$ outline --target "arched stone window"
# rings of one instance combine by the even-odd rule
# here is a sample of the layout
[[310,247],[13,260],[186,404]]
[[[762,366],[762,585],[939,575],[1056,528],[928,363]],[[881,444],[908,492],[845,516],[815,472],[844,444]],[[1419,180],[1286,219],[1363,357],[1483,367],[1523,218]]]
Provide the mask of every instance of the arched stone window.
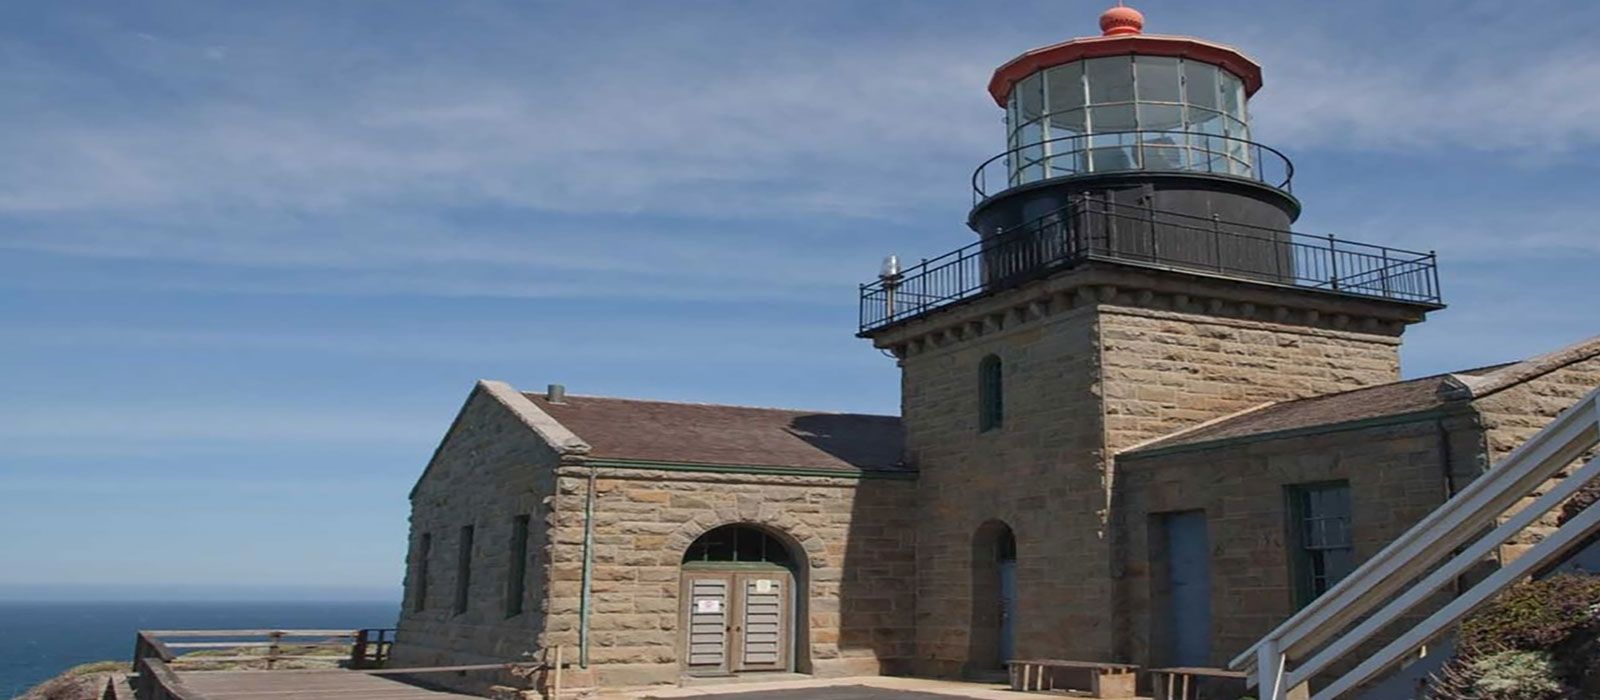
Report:
[[979,364],[979,431],[984,432],[998,428],[1002,425],[1004,416],[1003,381],[1003,368],[1001,360],[995,355],[987,355]]
[[682,562],[686,564],[698,562],[733,563],[757,563],[774,564],[788,568],[792,563],[792,556],[782,541],[760,528],[739,524],[732,524],[715,528],[707,532],[694,541],[685,552]]
[[679,641],[683,670],[689,675],[723,675],[753,672],[809,670],[806,594],[803,570],[804,554],[790,549],[780,537],[757,525],[731,524],[712,529],[693,541],[682,558],[682,614],[687,626]]

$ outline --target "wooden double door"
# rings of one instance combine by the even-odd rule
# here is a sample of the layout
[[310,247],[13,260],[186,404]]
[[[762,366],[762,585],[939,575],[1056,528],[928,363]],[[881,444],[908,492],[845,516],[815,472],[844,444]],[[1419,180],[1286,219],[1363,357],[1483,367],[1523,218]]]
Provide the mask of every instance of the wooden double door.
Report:
[[786,569],[774,567],[750,570],[685,569],[682,582],[683,657],[687,673],[694,675],[719,675],[751,671],[783,671],[791,669],[791,646],[794,635],[793,575]]

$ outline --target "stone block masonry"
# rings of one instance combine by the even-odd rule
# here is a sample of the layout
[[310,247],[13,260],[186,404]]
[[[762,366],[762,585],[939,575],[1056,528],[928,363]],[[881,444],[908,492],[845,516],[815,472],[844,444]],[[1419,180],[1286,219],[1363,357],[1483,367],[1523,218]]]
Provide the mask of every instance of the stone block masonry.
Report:
[[[1118,449],[1262,403],[1361,387],[1397,380],[1399,340],[1389,325],[1367,332],[1182,311],[1139,306],[1139,293],[1110,290],[1097,303],[1034,307],[1032,312],[989,315],[982,324],[948,320],[968,330],[958,338],[944,333],[942,344],[924,344],[903,358],[903,413],[910,457],[918,466],[918,672],[941,675],[967,673],[979,639],[971,630],[985,602],[973,600],[974,535],[985,522],[1003,521],[1017,536],[1017,604],[1016,651],[1017,655],[1125,661],[1131,647],[1120,640],[1115,582],[1117,534],[1108,524],[1115,475],[1108,455]],[[992,353],[1004,366],[1005,423],[998,430],[978,432],[977,366]]]
[[1108,448],[1115,450],[1267,402],[1307,397],[1398,381],[1400,339],[1392,335],[1335,330],[1256,320],[1226,318],[1135,307],[1105,306],[1099,318]]
[[[787,544],[798,564],[796,591],[804,592],[797,604],[798,650],[795,670],[822,676],[871,675],[901,671],[912,653],[913,591],[909,584],[915,577],[914,481],[769,475],[754,473],[702,473],[604,467],[596,468],[589,656],[596,684],[607,687],[677,682],[683,671],[679,656],[682,604],[680,583],[683,554],[698,536],[721,525],[741,523],[760,526]],[[546,625],[539,644],[577,647],[579,640],[584,503],[590,474],[587,466],[562,467],[551,534],[552,570]]]
[[1123,653],[1141,663],[1169,666],[1170,633],[1164,595],[1163,553],[1156,531],[1163,514],[1198,511],[1204,515],[1211,554],[1211,664],[1222,665],[1296,611],[1287,491],[1292,486],[1340,481],[1349,482],[1351,539],[1356,562],[1367,559],[1449,497],[1446,475],[1450,460],[1476,461],[1475,447],[1480,437],[1469,414],[1449,417],[1275,439],[1214,443],[1146,457],[1135,453],[1118,459],[1117,507],[1121,562],[1118,588],[1124,595],[1118,607],[1125,613]]
[[[545,622],[542,612],[550,561],[547,543],[559,452],[526,425],[525,418],[507,406],[505,393],[482,383],[468,399],[413,492],[405,594],[391,657],[395,666],[422,666],[497,663],[521,659],[523,654],[536,651]],[[529,529],[525,558],[521,613],[509,615],[507,582],[517,554],[511,551],[518,516],[527,516]],[[428,680],[474,692],[495,683],[515,683],[515,679],[499,674],[477,673],[462,677],[449,674]],[[463,610],[457,608],[462,530],[465,525],[474,528]],[[429,539],[426,567],[423,563],[422,539]]]

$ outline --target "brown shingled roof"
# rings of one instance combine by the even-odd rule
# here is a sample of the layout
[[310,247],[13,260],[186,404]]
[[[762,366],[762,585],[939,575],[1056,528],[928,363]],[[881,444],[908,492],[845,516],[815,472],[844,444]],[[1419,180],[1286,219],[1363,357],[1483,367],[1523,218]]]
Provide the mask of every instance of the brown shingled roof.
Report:
[[708,464],[830,469],[845,471],[909,471],[902,463],[903,435],[898,416],[852,414],[568,395],[562,404],[550,403],[543,394],[524,393],[535,404],[590,445],[589,458]]
[[1419,412],[1441,407],[1453,401],[1443,391],[1451,385],[1448,374],[1437,375],[1274,404],[1197,428],[1132,450],[1129,454],[1254,435],[1320,427]]
[[1362,421],[1427,411],[1455,403],[1464,403],[1529,380],[1562,366],[1600,355],[1600,335],[1525,360],[1499,364],[1273,404],[1177,433],[1157,441],[1140,445],[1123,453],[1131,456],[1172,448],[1243,437],[1332,427]]

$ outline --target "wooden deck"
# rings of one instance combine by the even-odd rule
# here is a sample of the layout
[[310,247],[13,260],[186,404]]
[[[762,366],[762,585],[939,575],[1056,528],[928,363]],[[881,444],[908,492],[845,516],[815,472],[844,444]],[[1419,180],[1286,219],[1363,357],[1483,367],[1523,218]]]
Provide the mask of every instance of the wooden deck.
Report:
[[[481,672],[495,673],[515,690],[541,689],[550,697],[559,697],[565,661],[562,646],[544,650],[549,660],[534,660],[532,654],[511,662],[466,665],[392,668],[388,663],[393,629],[337,630],[272,630],[170,630],[137,632],[131,674],[111,684],[104,700],[381,700],[444,700],[481,697],[410,684],[397,678],[427,679],[435,674]],[[198,649],[180,656],[173,649]],[[258,637],[267,641],[238,641]],[[186,640],[168,643],[167,638]]]
[[382,676],[347,670],[275,670],[271,671],[176,671],[175,676],[184,689],[208,700],[280,700],[286,698],[344,700],[446,700],[476,696],[426,689]]

